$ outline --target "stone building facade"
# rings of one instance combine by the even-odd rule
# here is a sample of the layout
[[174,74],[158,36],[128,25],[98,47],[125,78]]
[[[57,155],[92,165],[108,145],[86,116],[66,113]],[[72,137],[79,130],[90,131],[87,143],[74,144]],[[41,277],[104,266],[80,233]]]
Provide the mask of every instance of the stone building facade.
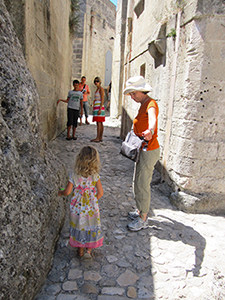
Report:
[[64,221],[66,206],[65,200],[57,196],[58,187],[65,184],[66,174],[64,168],[57,158],[52,154],[47,145],[43,140],[40,128],[39,111],[41,103],[34,80],[28,68],[21,44],[18,39],[3,0],[0,0],[0,17],[1,21],[0,32],[0,143],[0,252],[0,300],[11,300],[19,299],[28,300],[32,299],[41,286],[51,266],[52,259],[59,233]]
[[97,75],[101,78],[103,87],[107,87],[111,80],[112,64],[112,55],[114,46],[115,30],[116,8],[109,0],[80,0],[80,25],[73,41],[73,69],[72,71],[74,79],[79,79],[83,75],[87,77],[87,83],[89,86],[91,91],[91,95],[90,99],[93,99],[93,95],[95,88],[93,81]]
[[40,119],[40,124],[43,137],[47,140],[54,138],[58,134],[65,128],[66,118],[66,105],[62,105],[56,106],[57,99],[61,98],[66,99],[68,91],[71,87],[72,69],[71,56],[72,58],[72,44],[69,26],[69,19],[71,8],[71,0],[65,0],[54,1],[46,0],[40,1],[36,0],[14,1],[16,0],[4,0],[10,14],[15,30],[23,49],[26,59],[29,68],[35,81],[40,99],[40,105],[39,109]]
[[122,115],[121,137],[125,136],[138,109],[138,105],[127,96],[122,96],[122,90],[127,79],[132,76],[142,74],[153,87],[152,97],[157,99],[160,111],[159,120],[159,139],[161,150],[160,170],[162,177],[173,189],[171,199],[179,208],[194,212],[208,212],[221,214],[225,212],[225,145],[224,138],[225,116],[223,108],[225,104],[225,81],[224,77],[225,63],[225,5],[223,0],[208,1],[197,0],[187,1],[160,1],[156,2],[143,0],[120,0],[118,4],[116,27],[116,44],[113,61],[111,116]]

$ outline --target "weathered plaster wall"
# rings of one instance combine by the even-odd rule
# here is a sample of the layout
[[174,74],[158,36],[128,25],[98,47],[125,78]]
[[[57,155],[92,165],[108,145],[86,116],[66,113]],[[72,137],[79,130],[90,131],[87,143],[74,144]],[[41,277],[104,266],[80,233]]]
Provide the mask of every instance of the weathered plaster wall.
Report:
[[35,80],[40,99],[40,124],[42,133],[45,139],[49,140],[53,138],[65,128],[66,120],[66,105],[60,105],[57,109],[56,104],[57,98],[67,98],[67,93],[71,86],[72,64],[72,44],[69,29],[70,0],[51,1],[47,0],[42,1],[32,0],[19,1],[11,0],[5,0],[17,34],[23,47],[28,66]]
[[65,202],[56,195],[58,187],[65,177],[63,165],[55,158],[41,138],[39,115],[40,101],[34,81],[28,68],[19,41],[16,36],[3,0],[0,0],[0,122],[0,142],[1,146],[0,155],[0,259],[1,266],[0,279],[0,299],[8,300],[23,299],[31,300],[42,284],[50,268],[55,245],[65,215]]
[[113,81],[111,93],[113,100],[110,104],[110,115],[115,118],[120,116],[122,112],[122,91],[123,87],[124,69],[124,61],[125,39],[126,26],[127,6],[127,0],[122,1],[118,1],[116,15],[116,20],[115,39],[113,56],[112,77],[112,83]]
[[[225,102],[224,79],[223,71],[225,67],[224,53],[225,45],[225,9],[223,1],[180,1],[180,5],[174,5],[172,1],[159,1],[153,5],[152,1],[145,1],[144,11],[138,18],[133,9],[140,2],[129,0],[127,6],[127,14],[126,19],[127,25],[125,35],[124,74],[123,85],[130,76],[139,75],[141,67],[145,63],[145,78],[153,87],[152,97],[158,100],[160,112],[159,121],[159,140],[161,148],[161,172],[164,180],[171,184],[176,192],[172,196],[172,200],[181,208],[191,211],[225,213],[224,156],[224,138],[223,129],[225,124],[224,106]],[[121,136],[124,137],[130,126],[130,121],[135,115],[139,106],[127,96],[122,98],[123,114]],[[158,52],[155,57],[149,50],[149,43],[160,39],[166,41],[165,55],[160,56]],[[176,31],[176,38],[168,36],[174,27]],[[129,32],[128,20],[132,20],[132,32]],[[118,101],[113,97],[112,102]],[[122,35],[118,31],[116,35]],[[119,52],[115,57],[119,57]]]

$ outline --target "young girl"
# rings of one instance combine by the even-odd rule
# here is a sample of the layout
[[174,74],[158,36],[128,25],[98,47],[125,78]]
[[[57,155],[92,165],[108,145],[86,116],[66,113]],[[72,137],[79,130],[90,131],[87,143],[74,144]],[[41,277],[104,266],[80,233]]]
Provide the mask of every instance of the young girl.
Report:
[[99,77],[95,77],[94,81],[94,85],[95,83],[97,89],[96,89],[94,98],[93,107],[93,122],[95,122],[96,120],[97,126],[97,136],[96,138],[91,140],[91,142],[97,142],[97,143],[102,141],[104,128],[103,123],[104,121],[105,123],[105,117],[104,98],[104,90],[101,86],[101,81]]
[[78,247],[78,253],[80,257],[84,256],[84,251],[86,247],[85,258],[91,258],[91,249],[102,246],[103,242],[103,236],[101,231],[100,216],[98,201],[103,195],[103,190],[99,175],[100,161],[98,152],[93,146],[85,146],[80,151],[76,159],[75,166],[75,174],[70,178],[66,188],[58,193],[59,196],[68,196],[73,190],[70,206],[70,238],[69,242],[72,247]]

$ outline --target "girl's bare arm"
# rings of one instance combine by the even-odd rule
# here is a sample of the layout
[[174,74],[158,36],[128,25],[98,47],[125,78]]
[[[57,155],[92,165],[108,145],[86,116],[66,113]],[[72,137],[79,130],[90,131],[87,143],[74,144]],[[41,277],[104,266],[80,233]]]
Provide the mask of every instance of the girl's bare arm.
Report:
[[97,198],[98,200],[102,197],[104,193],[102,185],[100,179],[99,179],[96,184],[97,192]]
[[101,100],[101,108],[104,104],[104,90],[101,86],[100,90]]
[[58,191],[58,195],[61,196],[67,196],[71,193],[73,188],[73,184],[70,182],[69,181],[65,189],[63,190]]

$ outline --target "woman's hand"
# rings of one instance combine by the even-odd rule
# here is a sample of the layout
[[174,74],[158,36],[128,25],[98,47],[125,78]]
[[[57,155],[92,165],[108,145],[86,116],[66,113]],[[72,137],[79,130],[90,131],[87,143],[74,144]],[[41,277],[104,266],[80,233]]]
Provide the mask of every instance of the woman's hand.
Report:
[[148,129],[146,130],[143,132],[142,133],[142,137],[145,139],[143,140],[150,141],[152,138],[152,134],[151,130]]
[[100,108],[97,114],[100,115],[101,114],[101,110]]

